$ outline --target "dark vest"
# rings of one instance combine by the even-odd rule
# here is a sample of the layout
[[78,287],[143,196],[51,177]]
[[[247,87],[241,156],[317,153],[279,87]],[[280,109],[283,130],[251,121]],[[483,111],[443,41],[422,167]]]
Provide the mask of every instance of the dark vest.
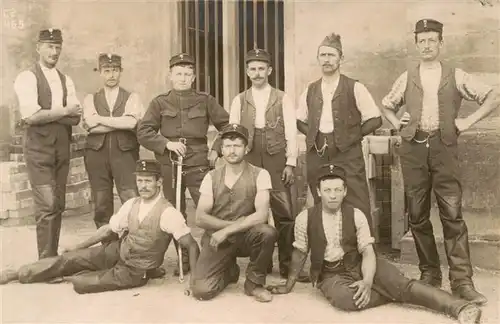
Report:
[[[265,117],[266,122],[264,130],[267,144],[267,151],[271,156],[285,149],[286,147],[285,128],[283,114],[283,109],[282,100],[285,92],[272,88],[270,94],[268,103],[266,108]],[[249,142],[248,147],[250,152],[252,148],[255,130],[256,109],[251,90],[247,90],[239,95],[241,106],[241,116],[240,123],[248,129],[249,135]]]
[[136,197],[128,217],[128,233],[122,241],[120,249],[120,257],[126,264],[136,268],[146,270],[156,268],[162,264],[164,259],[164,255],[171,239],[171,235],[162,231],[160,227],[160,222],[161,216],[165,209],[172,206],[167,200],[162,197],[140,223],[137,216],[139,209],[141,198]]
[[[331,105],[334,124],[335,144],[340,151],[345,151],[352,145],[362,140],[361,125],[361,115],[357,108],[354,92],[354,86],[357,81],[341,74],[337,88],[333,96]],[[320,118],[323,107],[323,101],[321,88],[322,78],[309,85],[307,95],[308,119],[308,131],[306,139],[307,150],[311,149],[316,141],[316,137],[319,131]]]
[[[457,143],[458,132],[455,123],[462,101],[462,97],[456,86],[455,73],[455,69],[445,64],[442,64],[442,73],[438,93],[439,125],[440,133],[443,143],[447,145],[453,145]],[[419,125],[421,117],[422,111],[423,92],[421,82],[419,64],[415,67],[408,70],[408,74],[407,85],[405,95],[406,110],[411,116],[410,120],[408,125],[402,129],[400,133],[403,138],[408,141],[412,140]]]
[[[318,204],[308,209],[308,219],[307,226],[308,242],[311,252],[311,261],[310,274],[312,279],[316,281],[320,277],[324,260],[324,256],[327,243],[322,218],[322,208],[321,204]],[[357,249],[357,239],[355,222],[354,217],[354,207],[343,203],[341,208],[342,216],[342,230],[341,245],[344,252],[343,261],[347,271],[358,267],[361,257]]]
[[212,186],[214,202],[211,214],[220,219],[233,221],[245,216],[247,216],[255,212],[255,198],[257,191],[256,181],[259,173],[262,169],[255,166],[247,162],[244,162],[244,168],[242,173],[231,189],[226,186],[224,182],[226,171],[225,165],[210,172],[212,180]]
[[[67,136],[71,137],[72,131],[72,127],[69,125],[63,125],[55,122],[45,124],[28,126],[26,130],[26,135],[30,138],[29,145],[54,145],[58,136]],[[31,72],[35,75],[37,84],[38,103],[42,109],[52,109],[52,93],[48,82],[38,62],[31,68]],[[67,88],[65,75],[56,69],[61,81],[63,94],[62,103],[64,107],[67,105]]]
[[[86,147],[95,150],[100,150],[103,146],[106,140],[111,142],[110,144],[114,146],[118,146],[120,150],[125,151],[136,149],[139,147],[135,132],[131,130],[115,130],[107,133],[95,134],[88,133],[86,143]],[[106,116],[119,117],[124,114],[127,101],[131,93],[120,87],[114,107],[111,113],[105,95],[104,89],[99,90],[94,96],[94,106],[97,112],[101,116]]]

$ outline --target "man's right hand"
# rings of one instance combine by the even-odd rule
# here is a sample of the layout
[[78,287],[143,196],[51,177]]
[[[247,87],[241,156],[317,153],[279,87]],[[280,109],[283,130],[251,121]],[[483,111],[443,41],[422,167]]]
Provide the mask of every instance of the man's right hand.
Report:
[[409,123],[411,116],[408,112],[405,112],[401,117],[399,121],[399,125],[398,130],[405,126]]
[[73,116],[80,116],[82,113],[82,108],[79,104],[75,104],[75,105],[68,106],[66,107],[68,114],[68,115]]
[[286,294],[290,293],[290,291],[287,287],[286,284],[283,284],[279,285],[271,285],[266,287],[267,290],[273,294]]
[[180,156],[184,156],[186,152],[186,145],[180,142],[177,142],[171,141],[166,144],[166,148],[171,151],[175,153]]

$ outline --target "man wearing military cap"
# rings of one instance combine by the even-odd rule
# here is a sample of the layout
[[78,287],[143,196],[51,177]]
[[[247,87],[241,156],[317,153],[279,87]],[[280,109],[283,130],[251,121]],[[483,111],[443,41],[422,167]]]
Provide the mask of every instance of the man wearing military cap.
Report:
[[[293,238],[293,227],[295,215],[292,207],[291,192],[294,181],[294,169],[297,163],[298,148],[296,141],[297,131],[295,115],[295,110],[291,101],[283,91],[270,86],[268,78],[272,71],[270,54],[264,50],[256,48],[248,52],[245,59],[247,75],[252,83],[251,88],[237,95],[233,100],[230,111],[230,123],[240,123],[248,129],[249,133],[248,152],[244,159],[254,165],[265,169],[270,173],[272,182],[271,198],[270,203],[275,225],[279,233],[278,246],[280,275],[285,278],[288,276],[288,266],[290,262]],[[309,278],[305,275],[301,279],[306,280]]]
[[136,136],[136,126],[143,114],[143,107],[139,97],[136,93],[130,92],[119,86],[122,70],[121,57],[115,54],[106,53],[98,55],[98,70],[104,86],[94,94],[89,94],[84,98],[83,124],[88,133],[86,141],[84,160],[90,183],[92,194],[92,200],[94,204],[94,222],[98,228],[108,223],[114,211],[114,204],[113,183],[115,183],[122,204],[131,198],[137,196],[137,190],[134,172],[135,162],[139,157],[139,146]]
[[[95,234],[83,242],[69,248],[60,256],[48,258],[23,266],[16,271],[6,270],[0,272],[0,285],[13,280],[18,280],[22,283],[46,282],[65,276],[68,281],[72,282],[75,291],[80,294],[125,289],[145,285],[151,277],[152,272],[163,264],[165,253],[172,238],[176,239],[184,247],[189,250],[190,264],[194,269],[199,253],[199,248],[190,231],[181,213],[174,208],[162,195],[161,165],[156,160],[139,160],[135,167],[136,181],[140,196],[127,200],[111,218],[108,224],[99,227]],[[118,233],[121,240],[113,240],[108,244],[91,247],[99,242],[106,240]]]
[[25,129],[24,142],[24,155],[35,206],[35,213],[38,253],[39,259],[57,255],[61,223],[61,215],[65,208],[65,197],[70,158],[70,145],[72,134],[72,126],[77,125],[80,121],[82,110],[76,94],[74,83],[70,77],[60,72],[56,67],[62,48],[62,34],[60,30],[51,28],[39,32],[37,50],[40,60],[29,69],[20,73],[14,83],[14,89],[18,98],[21,123]]
[[[199,202],[199,187],[204,176],[208,172],[209,168],[214,166],[218,155],[216,151],[209,151],[207,143],[207,133],[210,122],[219,130],[228,123],[229,118],[228,114],[211,95],[194,90],[192,86],[195,79],[195,63],[192,55],[182,53],[173,56],[170,60],[170,79],[172,83],[172,89],[165,93],[158,96],[152,100],[142,120],[138,126],[137,132],[139,143],[146,148],[154,152],[157,159],[162,165],[162,174],[164,178],[163,189],[165,197],[175,204],[176,183],[174,174],[176,165],[173,161],[177,160],[179,155],[183,157],[183,175],[181,193],[181,208],[185,218],[185,190],[188,189],[195,205]],[[183,250],[183,270],[189,271],[188,257],[185,250]],[[177,269],[175,274],[180,273]]]
[[317,59],[322,71],[322,77],[318,80],[310,83],[300,97],[296,114],[298,130],[306,136],[306,146],[307,154],[306,159],[308,184],[315,202],[319,203],[314,177],[316,171],[320,165],[331,162],[342,166],[346,171],[349,190],[346,200],[355,207],[361,209],[371,223],[371,215],[365,167],[361,144],[363,136],[370,134],[382,124],[380,111],[366,87],[361,83],[340,73],[340,67],[343,56],[341,37],[333,32],[322,41],[317,50]]
[[[430,219],[431,199],[431,189],[435,194],[444,233],[444,242],[450,269],[449,276],[451,287],[454,294],[480,304],[486,303],[486,298],[475,290],[472,279],[473,272],[469,254],[468,231],[461,212],[462,192],[458,167],[457,140],[459,134],[465,131],[492,112],[500,102],[498,92],[481,82],[473,76],[440,60],[439,55],[443,45],[443,24],[433,19],[422,19],[417,22],[414,30],[416,47],[420,55],[420,61],[401,75],[395,82],[391,90],[383,100],[384,112],[386,117],[400,133],[403,140],[400,150],[402,167],[409,214],[409,223],[414,239],[420,262],[421,280],[429,284],[440,287],[442,280],[440,262]],[[477,102],[481,107],[467,118],[458,118],[458,113],[463,99]],[[400,119],[395,115],[404,104],[407,110]]]
[[458,319],[461,324],[478,324],[482,312],[477,306],[439,289],[405,277],[396,267],[385,260],[376,256],[373,247],[374,242],[366,215],[359,209],[349,204],[345,198],[350,189],[347,184],[348,174],[343,168],[332,164],[320,166],[315,179],[317,192],[320,197],[320,203],[300,213],[296,219],[294,248],[290,273],[286,284],[268,286],[268,290],[274,294],[287,294],[291,292],[309,253],[311,261],[310,272],[313,287],[317,287],[333,307],[346,311],[357,311],[393,302],[407,303],[422,306]]
[[248,150],[249,132],[244,126],[237,124],[230,124],[223,129],[221,134],[222,144],[222,154],[225,161],[225,165],[209,172],[204,178],[200,188],[201,196],[198,203],[196,214],[196,220],[197,226],[205,230],[201,243],[202,247],[196,270],[192,273],[193,281],[192,293],[195,298],[202,300],[208,300],[214,298],[230,283],[236,283],[239,279],[240,269],[237,263],[237,257],[250,257],[250,262],[247,268],[244,290],[247,295],[252,296],[259,302],[269,302],[272,298],[271,294],[264,289],[268,266],[271,262],[275,243],[278,235],[275,229],[268,224],[269,192],[272,187],[269,172],[245,161],[244,156]]

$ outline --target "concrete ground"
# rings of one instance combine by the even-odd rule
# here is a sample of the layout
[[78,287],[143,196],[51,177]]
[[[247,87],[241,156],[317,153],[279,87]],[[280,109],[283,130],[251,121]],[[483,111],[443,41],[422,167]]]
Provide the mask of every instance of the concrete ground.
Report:
[[[319,292],[308,284],[297,284],[292,294],[281,296],[276,296],[271,303],[261,304],[243,294],[244,270],[247,263],[247,259],[239,259],[239,263],[242,268],[242,276],[236,285],[231,285],[219,296],[211,301],[200,302],[183,294],[186,285],[180,284],[172,274],[176,261],[173,245],[168,250],[165,265],[168,274],[165,278],[152,280],[144,287],[128,290],[88,295],[77,295],[69,283],[53,284],[21,284],[14,282],[0,287],[1,323],[157,323],[161,322],[178,323],[182,322],[241,323],[372,323],[454,323],[455,321],[442,315],[411,306],[392,304],[355,313],[347,313],[333,309]],[[1,243],[0,264],[4,267],[16,267],[36,259],[35,226],[23,226],[21,227],[0,227]],[[500,323],[499,304],[500,273],[476,269],[475,274],[475,282],[478,289],[488,297],[489,303],[483,309],[483,323]],[[64,219],[60,246],[85,239],[95,230],[90,215]],[[418,277],[417,266],[396,264],[410,278]],[[276,269],[268,279],[268,283],[276,283],[281,281]],[[194,228],[193,233],[198,240],[201,232]],[[450,290],[447,281],[443,289]]]

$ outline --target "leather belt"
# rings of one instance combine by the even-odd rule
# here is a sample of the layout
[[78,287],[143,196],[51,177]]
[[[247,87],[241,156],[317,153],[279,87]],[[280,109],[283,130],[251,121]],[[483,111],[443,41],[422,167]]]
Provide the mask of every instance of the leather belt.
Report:
[[182,138],[178,137],[180,138],[168,138],[169,141],[180,142],[184,141],[184,144],[188,146],[193,145],[202,145],[207,144],[207,139],[206,137],[202,138]]
[[427,143],[429,139],[430,138],[435,136],[439,134],[439,130],[428,131],[424,131],[419,129],[417,129],[414,136],[413,140],[418,143]]
[[343,270],[344,269],[344,265],[343,260],[340,260],[332,262],[324,260],[323,263],[323,271],[330,272],[338,272]]

